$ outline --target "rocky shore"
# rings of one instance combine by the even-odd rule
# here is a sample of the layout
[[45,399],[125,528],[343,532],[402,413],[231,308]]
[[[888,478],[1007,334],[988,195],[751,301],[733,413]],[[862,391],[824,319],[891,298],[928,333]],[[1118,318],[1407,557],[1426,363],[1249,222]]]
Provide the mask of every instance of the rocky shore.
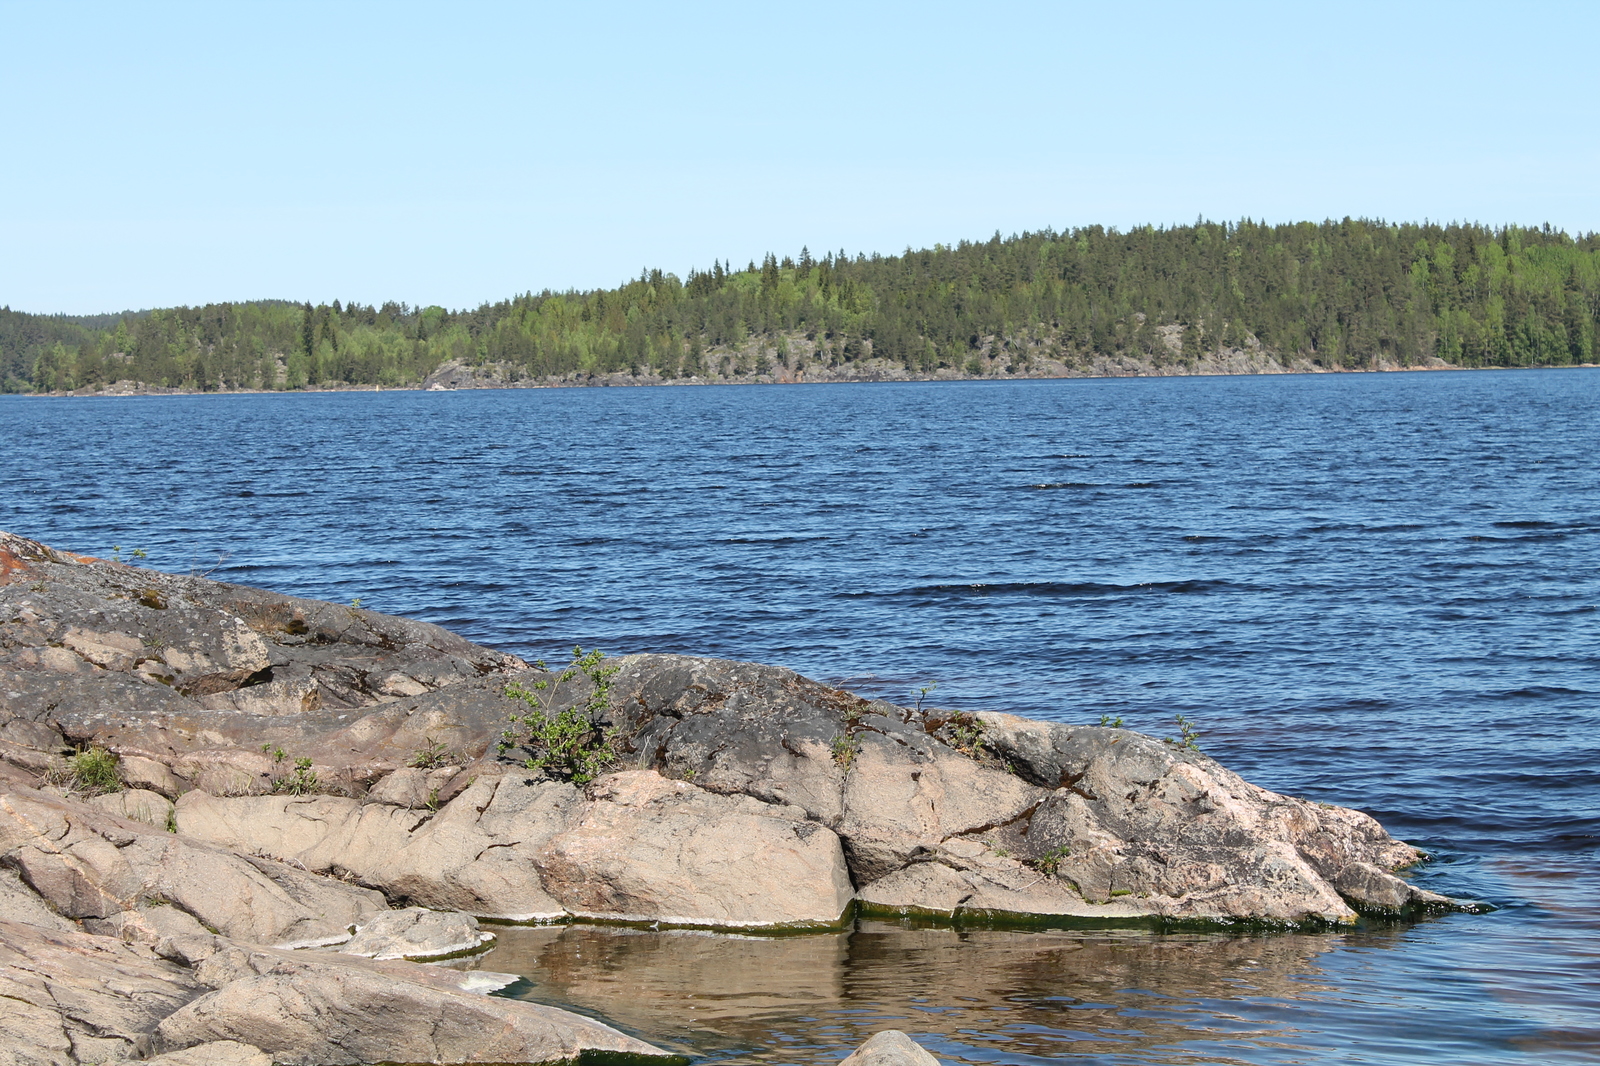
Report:
[[648,1060],[668,1054],[596,1022],[552,1008],[484,995],[514,978],[419,963],[479,951],[493,936],[478,921],[594,921],[744,930],[834,929],[859,912],[969,922],[1341,926],[1364,914],[1411,916],[1451,905],[1395,875],[1421,856],[1360,812],[1275,794],[1247,783],[1192,747],[1106,726],[1070,725],[869,701],[776,667],[669,655],[629,655],[547,671],[422,622],[66,553],[0,532],[0,1013],[10,1034],[0,1064],[142,1060],[176,1063],[553,1062],[593,1053]]

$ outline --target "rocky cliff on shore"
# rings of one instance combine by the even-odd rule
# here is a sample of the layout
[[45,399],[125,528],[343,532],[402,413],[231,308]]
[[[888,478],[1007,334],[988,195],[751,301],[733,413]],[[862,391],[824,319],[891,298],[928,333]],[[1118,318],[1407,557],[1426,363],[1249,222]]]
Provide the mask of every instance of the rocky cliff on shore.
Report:
[[[1409,915],[1450,905],[1394,874],[1420,857],[1363,813],[1260,790],[1192,748],[1123,730],[872,702],[776,667],[669,655],[629,655],[555,673],[469,642],[435,626],[348,607],[82,557],[0,532],[0,910],[1,1000],[40,1052],[0,1051],[0,1063],[127,1060],[208,1045],[279,1062],[554,1062],[588,1049],[645,1058],[665,1054],[586,1019],[462,989],[469,976],[403,961],[474,950],[489,937],[475,920],[590,920],[736,929],[836,928],[856,910],[962,921],[1339,925],[1366,913]],[[503,753],[501,741],[513,712],[524,719]],[[385,995],[406,1005],[373,1013]]]

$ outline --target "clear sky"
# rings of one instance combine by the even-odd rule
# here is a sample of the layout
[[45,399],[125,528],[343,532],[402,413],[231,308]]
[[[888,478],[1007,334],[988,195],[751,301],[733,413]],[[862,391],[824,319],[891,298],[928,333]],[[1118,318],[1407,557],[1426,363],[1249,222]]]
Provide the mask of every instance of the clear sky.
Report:
[[1570,232],[1600,230],[1600,3],[1165,3],[801,4],[271,3],[0,3],[0,303],[22,311],[85,313],[263,297],[466,306],[528,290],[613,286],[648,265],[674,271],[811,250],[887,251],[1032,229],[1250,218],[1282,221],[1350,216],[1556,225]]

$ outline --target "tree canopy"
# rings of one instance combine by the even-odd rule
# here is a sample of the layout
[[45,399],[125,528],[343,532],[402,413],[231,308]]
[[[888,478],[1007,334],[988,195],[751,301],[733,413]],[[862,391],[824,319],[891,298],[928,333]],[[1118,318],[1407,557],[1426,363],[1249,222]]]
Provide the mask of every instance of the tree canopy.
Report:
[[35,315],[0,308],[0,388],[11,392],[71,390],[125,380],[197,390],[415,383],[446,361],[500,366],[519,379],[646,371],[665,378],[710,373],[721,356],[771,352],[786,360],[792,347],[832,365],[870,358],[892,360],[914,373],[953,368],[982,372],[975,355],[1041,349],[1068,366],[1129,352],[1159,365],[1248,345],[1280,360],[1302,359],[1329,368],[1441,360],[1461,366],[1567,365],[1594,361],[1600,306],[1600,237],[1538,228],[1344,221],[1284,224],[1198,222],[1191,226],[1049,230],[888,255],[802,252],[737,269],[719,261],[684,278],[655,269],[611,290],[530,293],[464,310],[268,300],[84,317]]

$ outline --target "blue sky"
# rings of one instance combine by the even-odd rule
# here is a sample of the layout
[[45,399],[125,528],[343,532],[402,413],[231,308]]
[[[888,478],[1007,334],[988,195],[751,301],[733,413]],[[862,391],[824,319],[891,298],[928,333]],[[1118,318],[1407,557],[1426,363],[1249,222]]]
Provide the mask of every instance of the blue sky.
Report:
[[1574,232],[1600,229],[1600,65],[1592,60],[1600,3],[697,4],[693,5],[0,3],[5,59],[0,64],[0,303],[25,311],[83,313],[261,297],[467,306],[530,289],[611,286],[647,266],[675,271],[810,249],[887,251],[1050,226],[1164,224],[1247,217],[1279,221],[1349,216],[1551,224]]

